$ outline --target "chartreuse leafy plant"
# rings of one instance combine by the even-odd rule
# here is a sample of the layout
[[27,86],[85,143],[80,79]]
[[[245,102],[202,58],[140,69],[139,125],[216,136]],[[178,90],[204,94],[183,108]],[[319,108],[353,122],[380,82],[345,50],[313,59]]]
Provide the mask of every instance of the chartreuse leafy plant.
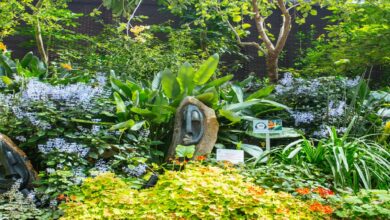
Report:
[[188,164],[185,170],[180,172],[174,171],[168,171],[160,177],[155,187],[139,191],[133,190],[122,180],[109,173],[103,174],[94,178],[87,178],[80,188],[75,189],[75,199],[60,206],[64,213],[63,219],[96,219],[107,218],[114,219],[118,218],[137,219],[258,219],[322,219],[328,216],[321,211],[310,209],[312,202],[304,202],[286,193],[276,193],[270,190],[266,190],[244,181],[244,177],[238,174],[234,169],[228,168],[224,169],[217,167],[194,164]]

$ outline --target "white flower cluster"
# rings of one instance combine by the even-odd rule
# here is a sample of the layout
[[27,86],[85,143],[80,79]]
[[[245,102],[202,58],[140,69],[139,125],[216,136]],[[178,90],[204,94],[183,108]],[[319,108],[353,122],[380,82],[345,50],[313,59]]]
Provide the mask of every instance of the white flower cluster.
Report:
[[75,143],[67,143],[64,139],[60,138],[57,138],[53,139],[49,139],[45,145],[43,144],[38,145],[38,148],[41,153],[46,154],[56,150],[59,152],[68,153],[73,153],[77,154],[81,157],[86,157],[89,151],[88,147],[84,145]]
[[100,159],[95,163],[95,167],[94,167],[97,171],[101,173],[108,172],[110,169],[109,165],[102,159]]
[[83,83],[79,83],[66,85],[53,85],[46,83],[40,81],[36,79],[32,79],[28,81],[25,89],[22,90],[21,102],[25,102],[44,101],[42,102],[52,101],[60,103],[64,106],[69,107],[79,107],[83,109],[88,109],[91,105],[92,101],[95,97],[107,95],[105,90],[101,86],[93,87],[89,85]]
[[332,117],[339,117],[343,115],[345,110],[346,104],[346,102],[344,101],[340,101],[337,106],[333,100],[331,100],[328,105],[328,115]]
[[132,168],[127,167],[123,167],[122,170],[129,175],[136,177],[139,177],[146,173],[147,166],[144,164],[139,164],[139,165],[131,169]]
[[298,126],[300,124],[308,124],[315,120],[314,119],[315,117],[313,113],[309,112],[304,112],[294,111],[296,112],[292,112],[291,114],[295,121],[295,126]]

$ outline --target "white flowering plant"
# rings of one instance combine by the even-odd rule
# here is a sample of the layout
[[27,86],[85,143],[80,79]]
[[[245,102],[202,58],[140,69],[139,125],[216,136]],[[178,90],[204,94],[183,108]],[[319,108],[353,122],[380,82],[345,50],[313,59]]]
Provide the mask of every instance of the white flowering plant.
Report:
[[375,109],[379,102],[372,102],[367,105],[367,100],[369,92],[367,85],[364,80],[359,77],[351,79],[340,77],[321,77],[313,79],[307,79],[294,77],[291,73],[286,73],[276,86],[274,94],[275,99],[291,108],[289,114],[279,115],[285,119],[286,124],[290,124],[304,131],[307,135],[319,138],[328,136],[326,126],[335,126],[339,135],[344,133],[350,121],[355,115],[361,116],[351,132],[351,135],[356,135],[370,133],[374,133],[381,122],[380,118],[375,113]]

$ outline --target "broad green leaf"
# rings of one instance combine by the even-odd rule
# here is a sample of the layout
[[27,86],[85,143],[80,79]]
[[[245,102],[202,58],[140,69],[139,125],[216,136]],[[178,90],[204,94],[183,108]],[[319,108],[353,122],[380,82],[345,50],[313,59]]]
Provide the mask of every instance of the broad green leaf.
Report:
[[187,62],[185,62],[185,63],[181,65],[178,72],[177,81],[179,84],[180,88],[180,92],[183,94],[185,93],[190,95],[195,86],[193,79],[194,77],[194,70],[192,66]]
[[26,68],[30,62],[33,57],[33,53],[31,51],[27,53],[23,58],[20,63],[23,68]]
[[13,84],[13,83],[12,79],[6,76],[2,76],[0,77],[3,82],[8,86],[12,84]]
[[132,132],[133,131],[136,131],[140,129],[141,127],[142,129],[142,127],[145,123],[145,121],[141,121],[136,123],[131,127]]
[[263,155],[263,150],[259,147],[255,145],[246,144],[242,144],[242,142],[240,145],[242,150],[243,150],[247,153],[251,155],[253,157],[257,159],[258,158]]
[[257,99],[262,98],[269,96],[274,89],[274,86],[272,85],[270,86],[268,86],[257,91],[248,96],[246,99],[247,100]]
[[120,95],[116,92],[114,94],[114,98],[116,105],[116,113],[119,119],[120,120],[122,121],[126,119],[127,112],[126,110],[126,106]]
[[131,120],[127,120],[127,121],[116,124],[111,127],[110,130],[122,130],[122,131],[126,130],[130,128],[135,124],[134,120],[130,119]]
[[231,86],[237,98],[238,102],[242,103],[244,101],[243,99],[244,95],[242,89],[239,85],[233,84]]
[[194,82],[198,85],[202,85],[206,83],[211,77],[215,72],[217,68],[219,60],[219,55],[217,54],[215,54],[209,58],[202,64],[201,65],[199,69],[195,74],[194,78]]
[[241,117],[236,113],[232,111],[221,109],[219,111],[219,115],[224,117],[233,123],[236,123],[241,121]]
[[112,76],[110,78],[111,85],[113,89],[119,93],[124,97],[131,99],[132,93],[132,91],[130,87],[124,83],[117,79]]
[[180,92],[180,87],[174,75],[170,70],[167,69],[162,72],[162,82],[161,80],[163,90],[165,95],[169,98],[175,98]]
[[186,146],[182,145],[177,145],[176,150],[176,157],[181,158],[188,158],[188,159],[192,158],[195,152],[195,145]]
[[152,82],[152,90],[158,90],[160,86],[161,82],[162,74],[162,72],[158,72],[154,78]]
[[231,74],[226,76],[225,76],[221,78],[211,81],[204,85],[203,88],[201,88],[200,92],[202,92],[209,88],[214,87],[218,87],[231,80],[231,79],[235,76]]
[[233,111],[237,111],[241,110],[246,109],[261,102],[261,100],[256,99],[252,99],[254,100],[247,101],[240,103],[231,104],[224,106],[224,109],[227,110]]

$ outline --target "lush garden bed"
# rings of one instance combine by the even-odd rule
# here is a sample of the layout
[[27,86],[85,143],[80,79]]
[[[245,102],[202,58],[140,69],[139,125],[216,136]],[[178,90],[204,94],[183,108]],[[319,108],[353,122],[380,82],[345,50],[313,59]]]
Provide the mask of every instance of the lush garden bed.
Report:
[[[276,10],[280,10],[286,23],[290,18],[301,24],[317,14],[315,2],[255,1],[209,1],[161,1],[159,7],[179,18],[182,25],[163,24],[145,25],[147,17],[133,14],[142,6],[142,1],[101,1],[102,6],[85,15],[74,13],[69,9],[67,0],[9,1],[0,0],[0,133],[8,136],[26,155],[32,165],[29,177],[34,183],[27,184],[19,169],[25,161],[23,154],[21,163],[5,152],[6,146],[0,145],[0,219],[390,219],[390,147],[389,14],[389,4],[383,1],[368,1],[359,5],[349,2],[322,2],[330,14],[325,34],[311,38],[300,32],[300,41],[308,40],[296,57],[293,66],[278,67],[278,60],[283,60],[284,45],[290,30],[286,28],[274,37],[263,25],[254,33],[250,22],[261,24]],[[211,153],[200,154],[198,142],[174,146],[173,156],[168,153],[178,131],[188,131],[188,127],[176,129],[175,117],[181,112],[181,104],[189,95],[202,103],[213,113],[218,124],[212,126],[217,138]],[[283,131],[271,135],[271,149],[267,150],[267,135],[254,132],[253,122],[259,119],[283,121]],[[241,47],[254,46],[260,56],[265,56],[266,66],[259,71],[269,77],[262,77],[244,72],[242,66],[248,58],[260,63],[260,58],[248,56]],[[79,24],[77,20],[87,16],[103,23],[101,32],[93,37],[74,30]],[[241,163],[217,160],[217,150],[234,149],[245,155]],[[22,45],[36,51],[18,57],[9,42],[22,36],[34,43]],[[100,16],[102,7],[112,12],[113,21],[105,25]],[[245,42],[251,31],[256,35],[256,42]],[[190,122],[208,120],[195,114]],[[375,80],[374,73],[380,74],[381,80]],[[10,170],[9,161],[18,169]],[[211,139],[212,133],[203,135]],[[284,23],[290,27],[298,24]],[[290,14],[295,7],[296,15]]]

